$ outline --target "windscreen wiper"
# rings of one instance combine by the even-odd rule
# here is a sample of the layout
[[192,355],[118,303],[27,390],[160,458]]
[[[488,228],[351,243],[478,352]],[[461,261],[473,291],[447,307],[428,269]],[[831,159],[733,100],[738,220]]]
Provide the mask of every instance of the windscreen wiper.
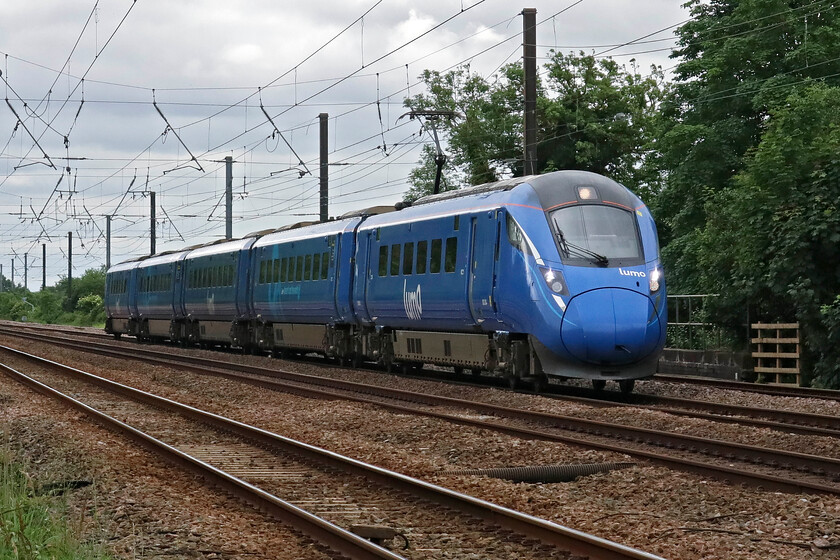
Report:
[[558,233],[561,249],[567,257],[573,256],[583,258],[588,258],[595,261],[598,265],[607,266],[609,263],[609,259],[605,256],[580,246],[571,243],[566,240],[564,234],[558,228]]

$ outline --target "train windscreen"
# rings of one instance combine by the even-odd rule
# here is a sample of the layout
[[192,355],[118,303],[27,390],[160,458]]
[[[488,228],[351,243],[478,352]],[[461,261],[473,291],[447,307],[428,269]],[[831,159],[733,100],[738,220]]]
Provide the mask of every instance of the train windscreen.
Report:
[[638,230],[634,216],[631,212],[615,207],[603,205],[588,205],[584,204],[565,207],[550,213],[562,259],[577,264],[591,264],[603,266],[628,266],[644,262],[643,254]]

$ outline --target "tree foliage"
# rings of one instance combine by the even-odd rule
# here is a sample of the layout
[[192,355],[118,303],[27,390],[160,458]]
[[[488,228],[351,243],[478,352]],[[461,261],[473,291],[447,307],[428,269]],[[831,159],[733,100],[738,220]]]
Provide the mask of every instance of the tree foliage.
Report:
[[[537,118],[538,126],[537,169],[539,173],[561,169],[585,169],[612,176],[632,189],[646,189],[658,176],[643,165],[653,145],[653,129],[657,107],[664,94],[665,88],[661,71],[655,70],[648,76],[641,76],[634,67],[630,72],[610,59],[596,60],[593,56],[554,53],[544,68],[545,78],[538,82]],[[468,66],[444,73],[425,70],[422,76],[427,92],[408,99],[406,103],[413,110],[443,110],[456,112],[461,117],[438,122],[451,156],[445,175],[445,188],[455,188],[459,182],[473,185],[497,180],[506,176],[521,176],[524,171],[522,148],[524,74],[520,63],[503,66],[499,74],[489,79],[471,72]],[[429,192],[434,178],[433,150],[425,149],[420,164],[409,177],[412,185],[407,200]]]
[[655,200],[654,208],[665,249],[664,257],[671,273],[672,285],[685,293],[701,291],[702,262],[698,258],[699,243],[718,194],[734,185],[735,177],[747,166],[749,152],[757,147],[767,129],[771,113],[808,88],[810,79],[834,85],[840,83],[840,14],[829,2],[808,0],[692,0],[685,5],[691,9],[692,19],[677,30],[679,48],[671,56],[680,60],[675,70],[675,86],[663,105],[661,117],[660,166],[668,184]]
[[0,318],[19,321],[24,320],[49,324],[104,325],[105,319],[104,301],[105,271],[101,269],[88,269],[80,278],[73,278],[72,289],[68,295],[66,278],[59,280],[55,285],[37,292],[31,292],[20,286],[13,287],[4,277],[0,279],[5,285],[7,291],[0,293]]
[[822,384],[840,383],[836,373],[830,376],[827,365],[840,359],[840,349],[826,345],[830,329],[823,307],[832,305],[840,292],[840,88],[815,84],[790,96],[785,106],[771,112],[766,131],[757,147],[745,160],[744,170],[735,177],[732,185],[717,195],[708,209],[709,219],[699,245],[699,263],[703,271],[700,282],[722,294],[723,309],[738,310],[750,305],[754,315],[772,320],[799,320],[809,354]]

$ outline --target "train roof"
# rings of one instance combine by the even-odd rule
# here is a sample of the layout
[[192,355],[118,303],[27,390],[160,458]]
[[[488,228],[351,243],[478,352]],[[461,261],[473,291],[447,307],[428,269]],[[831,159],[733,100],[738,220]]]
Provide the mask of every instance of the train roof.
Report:
[[353,227],[361,221],[361,217],[350,217],[352,218],[341,219],[325,222],[317,222],[310,225],[295,228],[285,229],[281,228],[260,238],[254,243],[254,247],[261,247],[271,245],[276,243],[297,240],[309,239],[315,237],[334,235],[344,232]]
[[145,268],[158,265],[171,263],[180,260],[187,251],[183,250],[178,251],[172,251],[150,256],[138,261],[137,266],[138,269]]
[[254,241],[252,237],[232,240],[218,240],[207,244],[201,245],[190,250],[187,259],[230,253],[239,251],[245,248]]
[[127,271],[131,270],[137,266],[140,261],[137,258],[129,260],[111,266],[106,272],[108,274]]
[[447,191],[437,194],[424,196],[414,202],[412,206],[434,203],[464,197],[498,192],[510,190],[523,183],[528,183],[540,176],[534,175],[529,176],[517,177],[495,182],[460,188],[455,190]]
[[599,196],[599,200],[616,203],[633,208],[637,203],[637,198],[624,186],[609,178],[599,174],[580,170],[563,170],[539,175],[533,175],[513,178],[426,196],[415,201],[412,206],[428,204],[467,197],[509,191],[522,184],[529,184],[536,192],[543,208],[548,209],[559,204],[578,200],[577,187],[594,187]]

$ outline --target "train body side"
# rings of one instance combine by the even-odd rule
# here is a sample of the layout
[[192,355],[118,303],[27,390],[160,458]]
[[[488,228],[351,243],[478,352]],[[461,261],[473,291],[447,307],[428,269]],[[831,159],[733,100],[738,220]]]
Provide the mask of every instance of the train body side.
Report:
[[250,272],[250,250],[255,238],[246,238],[197,248],[189,251],[184,262],[183,306],[180,316],[174,317],[176,323],[172,338],[194,342],[214,342],[233,344],[237,343],[235,328],[237,324],[247,324],[250,318],[248,300],[251,287]]
[[134,334],[131,327],[132,309],[136,307],[136,268],[139,261],[130,261],[113,266],[107,271],[106,278],[104,305],[106,313],[106,324],[105,329],[107,333],[116,335],[129,334]]
[[[326,223],[300,224],[265,234],[116,266],[109,271],[106,303],[112,332],[118,332],[127,308],[130,319],[161,321],[150,334],[161,336],[166,318],[170,321],[169,338],[182,342],[220,343],[266,351],[313,351],[345,360],[379,362],[385,366],[430,363],[488,371],[516,380],[552,376],[628,380],[652,375],[666,335],[666,294],[654,222],[646,206],[626,188],[604,177],[588,172],[562,171],[538,176],[517,178],[420,199],[414,206],[385,213],[368,212]],[[148,293],[148,277],[172,273],[170,295]]]
[[178,315],[178,297],[181,291],[183,261],[186,255],[186,251],[172,253],[158,255],[140,261],[135,268],[135,294],[131,311],[132,320],[135,324],[135,333],[142,338],[169,338],[171,321]]
[[498,202],[484,197],[478,200],[460,201],[440,206],[409,208],[396,213],[370,217],[359,227],[353,300],[360,323],[391,328],[462,332],[487,332],[495,330],[499,325],[495,308],[493,291],[498,271],[495,257],[500,225],[504,212]]

